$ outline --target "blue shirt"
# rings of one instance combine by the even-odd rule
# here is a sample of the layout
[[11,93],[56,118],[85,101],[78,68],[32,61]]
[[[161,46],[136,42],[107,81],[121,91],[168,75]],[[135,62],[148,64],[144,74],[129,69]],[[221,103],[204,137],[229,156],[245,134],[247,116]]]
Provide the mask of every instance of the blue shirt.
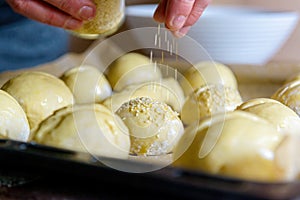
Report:
[[65,30],[40,23],[26,18],[14,12],[7,4],[4,0],[0,0],[0,72],[4,71],[30,67],[55,60],[67,52],[69,44],[69,35]]

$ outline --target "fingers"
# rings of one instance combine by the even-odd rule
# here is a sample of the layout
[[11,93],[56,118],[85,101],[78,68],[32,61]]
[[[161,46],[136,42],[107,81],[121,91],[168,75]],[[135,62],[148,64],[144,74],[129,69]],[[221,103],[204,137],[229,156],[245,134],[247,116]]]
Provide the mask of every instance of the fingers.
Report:
[[160,23],[164,23],[167,28],[171,30],[176,37],[180,37],[184,36],[188,32],[192,25],[194,25],[202,14],[205,9],[212,0],[162,0],[156,10],[154,15],[154,19]]
[[154,14],[154,18],[157,22],[164,23],[165,21],[165,17],[166,9],[168,1],[166,0],[161,0]]
[[173,32],[176,37],[182,37],[187,34],[190,29],[198,20],[204,11],[207,6],[208,6],[211,1],[212,0],[196,0],[192,9],[186,21],[185,22],[184,26],[178,30]]
[[166,10],[165,23],[166,27],[172,31],[176,31],[181,29],[184,26],[187,19],[191,12],[195,2],[195,0],[169,0],[167,6]]
[[91,16],[95,15],[95,11],[90,12],[90,9],[87,7],[93,7],[95,10],[95,5],[89,0],[29,0],[7,0],[7,1],[14,11],[27,17],[31,19],[39,21],[43,23],[51,25],[68,29],[76,29],[80,28],[83,22],[81,21],[92,18]]
[[196,0],[194,4],[193,8],[187,20],[186,21],[185,26],[191,26],[195,24],[202,14],[207,6],[208,6],[211,1],[212,0]]
[[78,19],[83,20],[88,20],[92,19],[95,15],[96,11],[96,8],[94,4],[91,0],[43,0],[46,2],[61,10]]

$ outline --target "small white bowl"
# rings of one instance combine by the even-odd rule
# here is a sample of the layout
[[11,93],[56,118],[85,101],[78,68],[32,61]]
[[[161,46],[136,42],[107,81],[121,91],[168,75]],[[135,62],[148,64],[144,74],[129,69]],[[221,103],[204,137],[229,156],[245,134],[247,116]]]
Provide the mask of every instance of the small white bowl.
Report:
[[[265,11],[260,9],[229,6],[209,6],[205,11],[200,19],[192,28],[188,34],[189,36],[203,46],[214,60],[227,64],[243,64],[262,65],[269,61],[272,56],[281,48],[296,27],[299,17],[297,12],[289,12]],[[128,6],[126,10],[126,24],[128,29],[144,27],[157,27],[158,25],[153,19],[153,14],[157,6],[154,4],[140,5]]]

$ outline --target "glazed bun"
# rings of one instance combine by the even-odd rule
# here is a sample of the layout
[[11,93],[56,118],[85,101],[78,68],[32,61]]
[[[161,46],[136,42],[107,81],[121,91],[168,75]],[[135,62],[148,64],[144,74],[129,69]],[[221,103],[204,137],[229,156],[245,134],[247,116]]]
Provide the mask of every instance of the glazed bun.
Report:
[[296,112],[299,117],[300,115],[300,80],[296,80],[286,84],[281,87],[273,94],[271,98],[276,100],[282,103],[290,108]]
[[130,101],[125,103],[120,107],[116,113],[119,115],[129,130],[131,141],[131,148],[130,152],[134,155],[138,155],[153,156],[166,154],[172,152],[182,134],[183,134],[184,128],[182,123],[178,117],[178,114],[171,109],[167,104],[148,98],[143,97],[130,100]]
[[189,125],[197,121],[199,121],[207,117],[210,117],[216,114],[235,110],[237,106],[242,103],[242,99],[240,94],[238,90],[230,87],[226,87],[222,85],[206,85],[197,89],[189,95],[186,99],[182,109],[181,115],[181,119],[185,125]]
[[104,75],[96,68],[92,66],[88,65],[84,65],[79,67],[73,68],[65,72],[61,78],[73,93],[75,100],[76,104],[87,103],[99,103],[110,96],[112,93],[112,89],[109,83]]
[[32,133],[32,140],[41,144],[59,148],[72,150],[82,152],[87,152],[97,156],[115,157],[116,158],[126,159],[129,155],[130,141],[128,130],[120,118],[105,107],[99,104],[83,104],[81,105],[76,105],[73,107],[67,107],[60,110],[42,122]]
[[183,77],[180,81],[180,83],[183,89],[186,96],[187,96],[195,90],[206,85],[222,85],[225,87],[229,87],[234,89],[238,89],[236,77],[235,76],[231,69],[225,65],[222,64],[217,62],[208,61],[204,61],[198,63],[183,73]]
[[131,85],[127,87],[119,93],[115,93],[104,101],[103,104],[113,111],[117,111],[122,105],[132,99],[143,97],[148,97],[158,101],[164,102],[170,106],[171,106],[174,111],[180,112],[183,105],[185,98],[182,89],[177,81],[173,78],[167,78],[157,82],[148,82],[136,85]]
[[272,99],[264,98],[255,98],[257,99],[252,99],[245,102],[236,109],[241,110],[252,113],[260,117],[265,119],[271,123],[275,126],[276,126],[278,131],[284,134],[296,134],[300,135],[300,119],[296,113],[291,109],[278,101]]
[[[210,119],[205,120],[198,126],[191,126],[186,130],[178,144],[173,154],[175,162],[174,165],[180,167],[199,170],[213,174],[217,174],[232,177],[250,180],[261,181],[279,181],[294,180],[298,176],[299,168],[295,167],[297,162],[298,156],[294,157],[293,150],[289,149],[291,141],[283,141],[287,138],[283,134],[276,130],[276,127],[268,121],[253,114],[242,111],[235,111],[225,114],[219,114]],[[299,139],[298,143],[294,140],[299,145]]]
[[6,92],[2,90],[0,90],[0,125],[1,123],[0,130],[0,138],[5,139],[11,139],[19,141],[23,141],[25,142],[29,139],[30,129],[28,121],[25,113],[22,108],[16,100],[10,95]]
[[127,86],[134,84],[138,84],[150,81],[161,80],[162,76],[160,69],[153,63],[151,63],[151,60],[147,57],[141,54],[137,53],[128,53],[116,59],[108,68],[107,75],[108,80],[110,83],[114,91],[120,91]]
[[26,113],[31,129],[35,127],[43,120],[49,116],[55,111],[66,106],[73,104],[73,96],[69,88],[65,85],[63,81],[56,77],[47,73],[41,72],[34,72],[26,72],[22,73],[15,77],[11,79],[3,85],[2,89],[8,93],[16,99]]

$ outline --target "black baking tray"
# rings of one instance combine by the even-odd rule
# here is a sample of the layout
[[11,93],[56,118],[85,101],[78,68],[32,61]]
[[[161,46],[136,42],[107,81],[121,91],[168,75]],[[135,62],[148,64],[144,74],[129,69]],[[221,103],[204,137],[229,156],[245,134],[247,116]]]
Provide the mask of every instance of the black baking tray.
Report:
[[[300,196],[300,181],[273,183],[256,182],[230,178],[208,174],[197,171],[193,171],[167,166],[161,169],[145,173],[131,173],[116,170],[106,166],[89,154],[54,148],[33,143],[27,143],[9,140],[0,140],[0,168],[13,168],[17,170],[25,170],[40,175],[45,175],[53,177],[75,177],[88,179],[91,181],[116,183],[121,184],[135,188],[141,187],[146,188],[152,193],[166,193],[170,196],[179,197],[182,199],[218,199],[222,197],[223,199],[295,199]],[[134,168],[147,167],[151,168],[155,164],[144,163],[136,161],[107,158],[102,157],[100,160],[108,162],[122,162],[122,165],[127,165]]]

